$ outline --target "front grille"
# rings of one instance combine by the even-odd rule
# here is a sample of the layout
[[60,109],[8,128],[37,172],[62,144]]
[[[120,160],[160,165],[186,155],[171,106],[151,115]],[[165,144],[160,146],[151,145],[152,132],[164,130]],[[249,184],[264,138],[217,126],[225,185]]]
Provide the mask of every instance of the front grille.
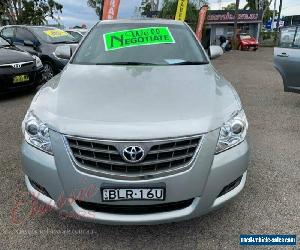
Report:
[[[77,138],[71,137],[67,137],[68,144],[74,157],[79,164],[97,171],[112,173],[119,173],[127,175],[146,174],[155,173],[168,170],[176,169],[186,165],[191,162],[199,146],[202,137],[200,136],[185,138],[159,141],[135,142],[123,142],[105,141]],[[130,163],[124,160],[122,154],[124,148],[131,145],[140,145],[145,151],[145,157],[140,163]]]
[[[26,62],[16,63],[6,64],[2,64],[1,63],[0,68],[4,68],[19,69],[24,68],[26,66],[32,65],[32,66],[34,65],[34,61],[30,61]],[[15,68],[12,66],[16,64],[18,64],[22,67],[18,68]]]
[[77,205],[82,208],[86,210],[90,210],[90,211],[107,213],[118,214],[128,214],[132,215],[143,214],[148,214],[166,212],[174,211],[184,209],[188,207],[193,203],[194,199],[189,199],[191,200],[179,201],[181,202],[166,203],[151,205],[114,205],[102,204],[80,201],[76,201]]

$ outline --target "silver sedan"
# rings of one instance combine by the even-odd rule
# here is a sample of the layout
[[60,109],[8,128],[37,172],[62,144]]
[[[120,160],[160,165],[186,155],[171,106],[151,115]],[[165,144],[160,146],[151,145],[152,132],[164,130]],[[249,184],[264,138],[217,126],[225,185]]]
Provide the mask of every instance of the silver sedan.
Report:
[[[203,48],[187,24],[170,20],[138,20],[126,21],[119,20],[98,22],[84,39],[80,46],[62,73],[56,76],[42,87],[34,98],[23,122],[24,142],[22,146],[22,162],[27,188],[34,197],[69,217],[89,221],[111,224],[152,224],[184,220],[200,216],[221,206],[236,197],[245,185],[249,156],[249,149],[247,138],[248,122],[237,93],[228,81],[216,72]],[[56,57],[70,58],[72,49],[66,45],[56,50]],[[219,48],[212,47],[210,51],[211,59],[221,53]]]

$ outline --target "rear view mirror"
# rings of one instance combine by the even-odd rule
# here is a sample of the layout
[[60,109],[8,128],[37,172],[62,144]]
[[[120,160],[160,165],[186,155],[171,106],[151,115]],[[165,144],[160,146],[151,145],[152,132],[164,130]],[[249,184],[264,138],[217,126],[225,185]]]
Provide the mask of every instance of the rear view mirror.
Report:
[[69,60],[71,58],[72,54],[72,50],[70,46],[68,45],[65,45],[57,47],[54,53],[56,57],[63,59],[67,59]]
[[223,51],[222,47],[216,45],[212,45],[211,47],[210,45],[208,52],[210,59],[214,59],[222,55],[223,55],[224,51]]

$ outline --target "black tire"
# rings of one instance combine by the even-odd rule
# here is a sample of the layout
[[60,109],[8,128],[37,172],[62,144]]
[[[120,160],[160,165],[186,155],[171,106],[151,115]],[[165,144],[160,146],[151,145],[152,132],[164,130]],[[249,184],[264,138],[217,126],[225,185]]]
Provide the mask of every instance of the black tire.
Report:
[[43,78],[45,82],[49,81],[52,77],[53,79],[54,74],[54,70],[52,64],[48,62],[45,62],[43,63],[44,67]]

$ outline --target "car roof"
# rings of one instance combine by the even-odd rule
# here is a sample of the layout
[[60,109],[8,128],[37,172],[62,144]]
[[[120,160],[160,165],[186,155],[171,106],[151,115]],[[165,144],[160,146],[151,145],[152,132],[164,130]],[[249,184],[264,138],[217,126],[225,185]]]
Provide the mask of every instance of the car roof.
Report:
[[41,26],[31,25],[7,25],[0,28],[12,27],[16,27],[31,28],[54,28],[59,29],[59,28],[51,26],[47,26],[39,25]]
[[101,24],[125,24],[146,23],[152,24],[169,25],[184,25],[184,22],[170,19],[148,18],[150,19],[144,18],[140,19],[125,19],[107,20],[103,20],[98,22]]

